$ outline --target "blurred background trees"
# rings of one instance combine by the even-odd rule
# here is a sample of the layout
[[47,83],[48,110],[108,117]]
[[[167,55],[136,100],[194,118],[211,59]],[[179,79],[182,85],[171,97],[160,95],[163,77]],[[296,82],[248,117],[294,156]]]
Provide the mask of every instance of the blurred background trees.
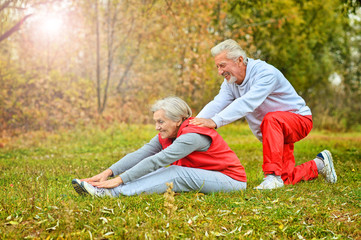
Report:
[[264,60],[280,69],[313,110],[315,126],[336,130],[344,130],[360,127],[361,117],[361,87],[360,49],[361,23],[360,1],[350,0],[322,0],[318,1],[274,0],[259,1],[195,0],[174,1],[170,0],[94,0],[90,1],[76,0],[2,0],[0,4],[0,122],[1,134],[14,133],[37,129],[53,130],[63,127],[72,127],[98,120],[107,121],[121,121],[133,123],[147,123],[152,121],[148,106],[156,99],[170,95],[180,96],[190,104],[196,114],[218,92],[222,79],[218,75],[209,49],[224,39],[231,38],[236,39],[251,57]]

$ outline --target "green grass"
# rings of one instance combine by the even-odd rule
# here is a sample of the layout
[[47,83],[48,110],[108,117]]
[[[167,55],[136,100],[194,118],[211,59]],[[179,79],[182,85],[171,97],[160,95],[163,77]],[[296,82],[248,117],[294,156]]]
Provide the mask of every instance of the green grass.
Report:
[[71,179],[92,176],[108,167],[127,153],[140,147],[156,134],[153,126],[120,125],[107,128],[95,127],[55,133],[35,132],[10,140],[0,151],[0,239],[36,238],[45,239],[161,239],[165,238],[178,239],[224,238],[229,239],[357,239],[361,239],[361,162],[361,133],[345,133],[341,134],[313,131],[307,138],[295,144],[295,154],[298,165],[313,158],[318,152],[326,148],[332,151],[339,181],[333,185],[325,183],[322,178],[271,191],[257,191],[252,189],[262,181],[262,145],[252,134],[245,124],[233,124],[219,129],[220,133],[238,155],[246,169],[248,180],[248,189],[242,192],[220,193],[205,195],[196,192],[176,194],[173,205],[178,208],[171,214],[166,213],[168,209],[164,206],[165,196],[156,194],[102,199],[78,196],[71,186]]

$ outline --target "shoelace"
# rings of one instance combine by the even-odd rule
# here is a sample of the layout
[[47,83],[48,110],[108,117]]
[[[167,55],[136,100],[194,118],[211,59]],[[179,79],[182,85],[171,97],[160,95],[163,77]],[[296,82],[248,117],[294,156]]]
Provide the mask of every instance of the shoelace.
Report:
[[96,189],[96,195],[101,196],[105,195],[105,189],[103,188],[99,188],[95,187]]

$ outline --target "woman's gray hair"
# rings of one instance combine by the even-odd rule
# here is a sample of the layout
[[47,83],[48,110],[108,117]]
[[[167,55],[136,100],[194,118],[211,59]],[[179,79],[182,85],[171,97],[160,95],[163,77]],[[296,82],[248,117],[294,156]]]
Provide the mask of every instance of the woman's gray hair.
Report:
[[173,121],[185,120],[192,116],[192,111],[186,102],[181,99],[178,97],[168,97],[157,101],[152,105],[151,110],[153,113],[161,109],[165,111],[165,116]]
[[231,39],[228,39],[218,44],[211,49],[211,53],[213,57],[214,57],[222,53],[222,52],[227,51],[227,58],[232,60],[235,61],[236,61],[242,56],[244,64],[247,65],[248,60],[247,59],[247,55],[243,49],[241,48],[237,42]]

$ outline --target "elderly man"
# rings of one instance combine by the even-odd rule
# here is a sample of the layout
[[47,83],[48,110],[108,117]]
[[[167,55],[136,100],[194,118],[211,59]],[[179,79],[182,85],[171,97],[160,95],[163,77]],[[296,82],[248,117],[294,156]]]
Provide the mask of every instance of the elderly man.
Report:
[[327,182],[334,183],[338,180],[334,167],[331,153],[327,150],[320,152],[315,159],[295,167],[294,150],[294,143],[307,136],[312,128],[312,114],[305,102],[297,93],[290,83],[279,70],[263,61],[249,58],[239,45],[233,40],[229,39],[222,42],[211,49],[219,74],[225,78],[218,95],[202,109],[198,116],[191,121],[192,124],[212,128],[218,128],[237,120],[245,117],[253,133],[263,143],[263,170],[265,177],[262,183],[255,189],[272,189],[282,187],[286,184],[295,184],[300,181],[305,181],[317,178],[319,173],[323,175]]

